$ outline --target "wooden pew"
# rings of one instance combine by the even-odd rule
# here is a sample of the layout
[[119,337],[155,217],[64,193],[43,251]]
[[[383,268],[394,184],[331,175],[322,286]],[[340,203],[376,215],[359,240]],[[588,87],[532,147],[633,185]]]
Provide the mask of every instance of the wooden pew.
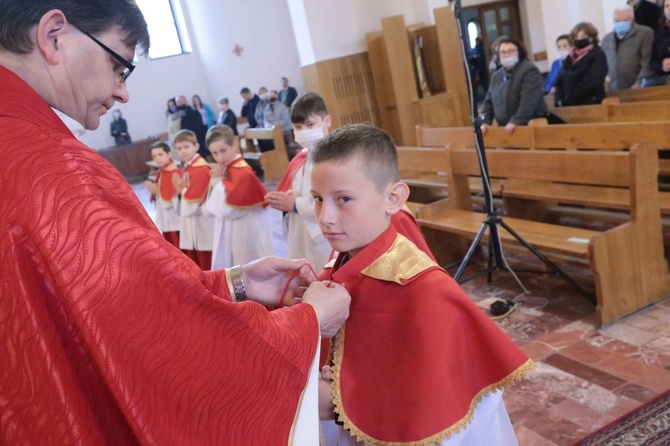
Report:
[[[245,159],[249,161],[255,161],[260,162],[264,172],[264,179],[267,181],[281,178],[284,174],[288,166],[288,156],[284,138],[283,130],[281,126],[266,129],[252,128],[246,128],[244,132],[245,146],[242,153]],[[274,144],[274,149],[269,151],[261,152],[256,143],[257,140],[271,140]]]
[[[630,220],[605,232],[582,229],[504,216],[504,221],[533,246],[549,257],[560,260],[570,259],[587,263],[594,274],[597,302],[596,312],[601,324],[606,325],[667,297],[670,293],[670,280],[664,254],[658,200],[658,187],[655,173],[658,169],[656,150],[652,144],[640,144],[627,151],[602,151],[494,150],[487,153],[491,177],[535,181],[539,180],[570,184],[621,188],[628,192],[631,205]],[[446,150],[446,157],[432,156],[432,164],[444,159],[443,164],[434,168],[446,170],[449,181],[449,198],[423,206],[418,212],[418,220],[421,226],[446,233],[443,243],[451,248],[453,257],[464,255],[466,241],[475,237],[485,218],[485,214],[473,212],[468,178],[480,174],[475,151],[458,144]],[[515,238],[501,228],[501,236],[504,244],[518,244]],[[406,157],[427,156],[416,149],[402,148]]]
[[156,137],[150,137],[142,140],[137,140],[129,144],[120,146],[113,146],[98,150],[98,153],[102,156],[120,172],[129,183],[145,180],[151,169],[146,163],[151,157],[150,146],[160,139]]
[[666,85],[662,86],[652,87],[634,90],[620,90],[607,92],[607,98],[617,98],[622,102],[638,102],[662,100],[670,100],[670,85]]
[[664,100],[660,100],[640,102],[631,102],[621,103],[618,98],[606,98],[602,104],[596,105],[557,107],[552,109],[552,112],[568,123],[580,124],[587,123],[622,122],[649,122],[670,121],[670,101]]

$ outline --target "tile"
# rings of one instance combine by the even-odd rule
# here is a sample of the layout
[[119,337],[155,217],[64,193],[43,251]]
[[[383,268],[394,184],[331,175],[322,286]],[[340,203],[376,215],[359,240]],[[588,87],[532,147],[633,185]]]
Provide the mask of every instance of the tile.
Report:
[[550,440],[535,432],[529,428],[525,426],[515,426],[515,431],[519,445],[520,446],[557,446],[557,444]]
[[670,325],[670,306],[666,305],[656,305],[647,311],[644,315],[664,321]]
[[627,381],[616,377],[600,370],[558,354],[547,357],[544,361],[545,363],[562,370],[570,374],[581,378],[606,389],[611,390],[623,386]]
[[557,349],[549,345],[542,342],[538,342],[534,341],[521,346],[521,350],[525,353],[532,359],[537,362],[557,352]]
[[635,345],[642,346],[647,344],[661,336],[657,333],[652,332],[635,327],[623,322],[618,322],[602,330],[601,333],[613,338]]
[[597,367],[616,376],[647,388],[660,392],[664,391],[670,388],[670,372],[661,368],[640,363],[630,358],[622,358],[613,356],[600,362]]
[[596,431],[598,428],[611,422],[614,418],[606,412],[601,412],[579,403],[571,399],[567,399],[549,410],[558,416],[566,420],[570,421],[584,429],[587,433]]
[[637,385],[632,383],[627,382],[618,388],[612,389],[613,393],[635,400],[641,403],[648,401],[658,395],[658,392],[652,390],[642,386]]
[[652,365],[662,367],[670,363],[670,338],[660,337],[648,344],[643,346],[638,346],[598,333],[586,340],[588,344],[606,351],[623,355],[648,365]]

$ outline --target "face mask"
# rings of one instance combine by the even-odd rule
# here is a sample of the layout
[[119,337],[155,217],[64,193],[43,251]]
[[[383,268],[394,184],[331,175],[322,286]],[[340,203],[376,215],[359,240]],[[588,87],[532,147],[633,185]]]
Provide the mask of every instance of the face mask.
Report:
[[577,39],[573,41],[573,43],[574,47],[578,49],[582,49],[589,45],[589,43],[590,43],[588,38],[583,38],[585,39]]
[[670,13],[665,13],[665,16],[666,20],[670,21]]
[[567,58],[570,53],[570,51],[566,50],[560,50],[562,51],[558,51],[558,56],[560,60],[563,60]]
[[273,103],[277,101],[277,98],[275,97],[273,97],[268,100],[271,100],[269,101]]
[[263,100],[268,100],[269,98],[269,93],[263,93],[261,94],[260,95],[260,99]]
[[510,70],[515,67],[519,60],[518,56],[509,56],[511,57],[501,58],[500,62],[503,67],[508,70]]
[[178,109],[176,105],[171,105],[170,107],[169,105],[169,110],[171,113],[175,113]]
[[627,34],[630,30],[630,22],[626,21],[627,22],[615,22],[614,25],[614,30],[618,37],[621,38]]
[[294,131],[295,140],[301,147],[309,149],[313,149],[316,144],[319,140],[323,139],[325,135],[322,126],[321,127],[309,129],[297,131],[299,130]]
[[114,119],[116,119],[120,118],[120,114],[119,113],[115,113],[112,115]]

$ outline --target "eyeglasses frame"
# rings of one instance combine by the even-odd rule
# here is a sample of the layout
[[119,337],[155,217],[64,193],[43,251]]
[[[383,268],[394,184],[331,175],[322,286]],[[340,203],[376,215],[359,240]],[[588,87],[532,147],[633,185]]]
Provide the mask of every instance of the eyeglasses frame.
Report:
[[124,71],[121,75],[120,83],[124,83],[133,71],[135,68],[135,66],[96,38],[90,34],[84,31],[80,31],[91,39],[102,48],[110,55],[120,63],[127,68],[128,71]]

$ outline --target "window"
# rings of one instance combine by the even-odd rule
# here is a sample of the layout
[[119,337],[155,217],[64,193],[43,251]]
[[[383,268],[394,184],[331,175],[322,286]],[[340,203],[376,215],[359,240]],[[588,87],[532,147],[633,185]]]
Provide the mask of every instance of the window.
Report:
[[144,15],[147,22],[151,41],[151,46],[148,55],[150,59],[154,59],[187,53],[191,51],[190,43],[188,37],[184,24],[183,14],[178,0],[137,0],[137,3]]
[[470,20],[467,25],[467,33],[470,49],[474,49],[476,46],[476,40],[480,35],[480,26],[478,21],[474,20]]

